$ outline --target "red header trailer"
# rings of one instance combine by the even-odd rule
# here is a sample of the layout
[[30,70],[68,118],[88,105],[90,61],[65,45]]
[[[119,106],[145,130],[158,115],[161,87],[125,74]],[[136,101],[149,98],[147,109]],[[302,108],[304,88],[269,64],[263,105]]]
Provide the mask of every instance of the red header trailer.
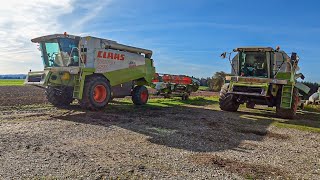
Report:
[[195,79],[188,76],[182,75],[177,75],[163,74],[155,73],[153,81],[152,79],[153,86],[157,91],[157,95],[162,95],[165,97],[169,97],[173,96],[182,97],[183,100],[187,100],[192,91],[193,92],[194,92],[198,90],[200,84],[198,80]]

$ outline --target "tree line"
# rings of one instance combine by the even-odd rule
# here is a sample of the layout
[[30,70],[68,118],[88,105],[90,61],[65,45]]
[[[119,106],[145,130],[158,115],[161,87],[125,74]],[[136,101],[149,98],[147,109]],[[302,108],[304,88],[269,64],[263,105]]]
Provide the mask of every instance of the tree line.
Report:
[[26,77],[26,75],[0,75],[0,79],[25,79]]

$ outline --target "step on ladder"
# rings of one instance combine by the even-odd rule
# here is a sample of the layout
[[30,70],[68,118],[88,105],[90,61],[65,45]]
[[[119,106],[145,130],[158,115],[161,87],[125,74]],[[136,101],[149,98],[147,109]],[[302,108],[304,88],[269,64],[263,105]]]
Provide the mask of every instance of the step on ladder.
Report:
[[294,86],[288,85],[284,85],[282,89],[281,104],[280,106],[281,108],[290,109],[292,105],[292,98]]

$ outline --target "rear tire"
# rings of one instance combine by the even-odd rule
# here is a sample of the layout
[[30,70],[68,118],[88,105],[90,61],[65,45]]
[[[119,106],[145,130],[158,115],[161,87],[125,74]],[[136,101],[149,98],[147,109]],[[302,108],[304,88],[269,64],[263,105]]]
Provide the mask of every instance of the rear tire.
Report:
[[280,107],[281,101],[281,92],[283,91],[279,91],[279,93],[277,97],[277,103],[276,112],[277,116],[278,116],[285,119],[294,119],[296,117],[297,107],[298,109],[299,98],[298,91],[295,87],[293,93],[292,97],[293,101],[292,104],[291,109],[285,109]]
[[144,86],[137,86],[133,89],[132,94],[132,100],[135,105],[143,105],[147,103],[149,96],[148,89]]
[[238,109],[240,104],[237,102],[235,96],[232,94],[228,94],[228,90],[229,84],[226,84],[221,88],[219,100],[220,109],[224,111],[236,112]]
[[64,88],[52,87],[49,86],[46,90],[45,95],[46,93],[47,100],[53,105],[57,107],[64,107],[68,106],[72,103],[74,99],[73,98],[73,89],[68,87]]
[[111,87],[107,79],[103,77],[99,76],[91,76],[93,77],[88,77],[85,81],[82,100],[80,100],[80,103],[81,107],[90,110],[99,110],[105,108],[109,102],[111,98]]

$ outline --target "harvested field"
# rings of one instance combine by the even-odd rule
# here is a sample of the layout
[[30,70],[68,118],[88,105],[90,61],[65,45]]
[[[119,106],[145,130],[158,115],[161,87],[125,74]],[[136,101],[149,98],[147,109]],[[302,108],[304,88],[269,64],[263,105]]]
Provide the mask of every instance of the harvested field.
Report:
[[[0,92],[0,179],[58,179],[62,178],[75,179],[186,179],[318,179],[320,175],[320,134],[316,132],[320,127],[320,114],[308,114],[300,112],[297,120],[287,120],[276,118],[272,109],[262,109],[249,110],[241,107],[240,112],[234,113],[223,112],[219,110],[217,97],[193,97],[189,100],[153,98],[148,105],[139,107],[133,106],[129,99],[116,99],[105,110],[97,112],[84,111],[76,104],[67,109],[58,109],[46,103],[43,94],[43,90],[26,87],[19,89],[11,87],[5,91]],[[22,105],[25,99],[28,105]],[[11,93],[15,95],[5,97]],[[310,132],[308,128],[315,130]]]
[[47,103],[43,89],[31,86],[0,86],[0,106],[10,106],[27,105],[43,103]]
[[[48,103],[45,96],[45,90],[37,87],[29,86],[0,86],[0,106],[8,106],[27,105],[47,103]],[[203,91],[197,91],[199,92],[195,92],[190,96],[214,96],[219,94],[215,92]],[[154,98],[162,98],[160,97],[151,97]],[[151,88],[151,93],[154,93]]]

